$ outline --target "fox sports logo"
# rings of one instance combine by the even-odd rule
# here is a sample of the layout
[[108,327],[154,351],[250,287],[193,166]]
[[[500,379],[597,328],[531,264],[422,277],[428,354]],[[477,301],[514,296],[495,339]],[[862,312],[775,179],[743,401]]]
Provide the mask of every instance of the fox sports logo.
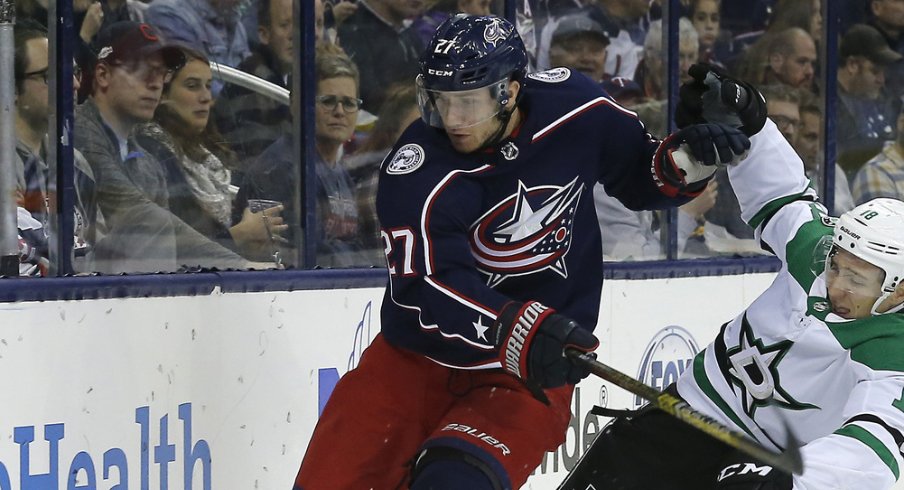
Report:
[[[698,344],[690,332],[679,326],[672,325],[661,329],[650,341],[643,355],[637,376],[640,381],[661,391],[669,385],[677,381],[678,377],[687,370],[692,369],[693,359],[699,351]],[[647,403],[644,399],[634,396],[634,407],[638,408]]]

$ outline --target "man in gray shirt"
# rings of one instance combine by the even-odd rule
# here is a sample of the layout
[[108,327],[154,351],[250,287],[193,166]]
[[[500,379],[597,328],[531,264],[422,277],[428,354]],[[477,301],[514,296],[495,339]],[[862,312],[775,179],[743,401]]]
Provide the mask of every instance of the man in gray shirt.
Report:
[[131,133],[136,125],[151,120],[161,97],[164,83],[168,82],[174,70],[185,62],[184,54],[177,48],[164,46],[151,26],[129,21],[113,24],[99,33],[97,38],[98,58],[92,77],[91,96],[76,111],[75,146],[90,163],[97,182],[98,203],[105,217],[109,233],[97,244],[96,257],[98,271],[109,273],[165,271],[174,271],[184,266],[193,267],[243,268],[253,265],[238,255],[206,238],[168,211],[168,193],[164,169],[159,162],[137,144]]

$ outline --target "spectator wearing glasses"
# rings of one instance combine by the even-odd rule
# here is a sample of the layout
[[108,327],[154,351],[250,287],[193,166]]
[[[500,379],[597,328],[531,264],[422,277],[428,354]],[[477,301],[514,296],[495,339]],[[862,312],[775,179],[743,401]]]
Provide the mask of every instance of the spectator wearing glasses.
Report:
[[[795,142],[798,129],[801,121],[799,109],[800,99],[798,91],[786,85],[780,84],[772,84],[759,87],[767,102],[767,115],[776,125],[789,144]],[[754,238],[754,230],[741,217],[741,209],[726,170],[721,170],[716,173],[715,180],[720,187],[720,193],[715,205],[706,215],[707,220],[724,228],[733,237],[746,240]]]
[[760,86],[760,90],[766,99],[767,103],[767,115],[775,123],[779,130],[788,142],[793,144],[797,137],[801,122],[801,118],[799,109],[800,105],[800,92],[790,87],[780,84]]
[[[370,262],[362,252],[363,248],[359,231],[359,218],[354,185],[343,157],[343,145],[352,138],[362,102],[359,96],[359,73],[356,66],[338,46],[326,44],[318,47],[316,55],[315,132],[315,156],[317,208],[317,265],[328,267],[348,267],[366,265]],[[263,198],[288,203],[297,203],[296,191],[300,188],[299,165],[293,154],[293,141],[291,132],[285,134],[265,151],[248,171],[239,198]],[[286,206],[283,219],[291,225],[287,235],[294,244],[293,224],[300,222],[294,206]]]
[[[96,34],[105,26],[124,20],[143,21],[145,11],[148,7],[145,2],[137,0],[72,0],[74,31],[77,35],[73,39],[76,60],[81,68],[86,70],[94,65],[94,53],[90,47]],[[16,15],[19,22],[26,19],[33,21],[47,29],[49,0],[16,0]],[[90,84],[82,84],[83,90],[87,90]]]
[[[48,118],[50,111],[48,92],[49,55],[47,33],[40,24],[25,19],[16,26],[14,38],[15,106],[16,158],[15,163],[20,245],[21,255],[20,274],[32,276],[46,275],[50,266],[48,241],[51,237],[50,219],[55,207],[54,198],[56,187],[52,172],[46,161]],[[90,270],[91,247],[95,242],[99,221],[93,175],[82,155],[76,152],[74,163],[75,198],[74,209],[74,270],[81,273]],[[78,67],[74,66],[74,90],[78,90],[81,77]]]
[[169,209],[187,224],[210,239],[247,257],[257,260],[267,260],[272,253],[273,242],[282,240],[280,235],[286,228],[279,214],[283,206],[277,206],[255,212],[240,204],[237,219],[233,217],[233,202],[236,192],[231,185],[231,172],[228,166],[234,162],[234,156],[209,118],[213,99],[211,92],[212,74],[208,59],[202,53],[183,47],[187,62],[175,71],[172,80],[164,85],[162,99],[155,112],[153,122],[140,126],[137,138],[140,144],[165,166],[169,198]]
[[75,145],[89,162],[97,180],[98,202],[106,220],[108,233],[97,245],[96,259],[99,271],[112,273],[131,272],[173,271],[184,265],[226,268],[241,268],[252,265],[238,255],[203,236],[169,211],[167,182],[164,167],[135,140],[132,129],[151,120],[160,100],[164,84],[171,80],[173,71],[185,63],[185,56],[178,48],[163,46],[153,26],[131,22],[121,22],[111,25],[97,35],[97,63],[94,69],[92,93],[86,102],[76,108]]

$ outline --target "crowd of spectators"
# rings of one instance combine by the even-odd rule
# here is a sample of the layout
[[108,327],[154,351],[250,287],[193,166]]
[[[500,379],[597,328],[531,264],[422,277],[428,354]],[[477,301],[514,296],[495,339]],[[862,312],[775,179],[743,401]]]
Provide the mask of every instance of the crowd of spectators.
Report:
[[[826,62],[820,58],[824,38],[821,0],[682,0],[678,23],[678,84],[687,80],[687,69],[692,63],[707,62],[761,87],[768,100],[768,113],[799,154],[814,187],[822,193],[831,189],[834,211],[839,214],[873,197],[902,197],[904,169],[898,125],[904,82],[904,2],[897,0],[853,0],[845,1],[837,44],[838,72],[819,75]],[[538,40],[535,58],[539,69],[563,65],[601,82],[607,93],[625,107],[637,113],[652,135],[663,138],[672,126],[668,109],[667,51],[663,47],[662,2],[579,1],[532,3],[531,26]],[[690,214],[679,210],[677,225],[679,256],[759,253],[752,240],[752,230],[741,219],[726,173],[718,171],[710,189],[690,208],[701,211]],[[653,213],[632,213],[608,199],[603,188],[595,190],[606,259],[664,258],[661,235],[664,216]],[[823,150],[825,76],[836,77],[837,93],[827,95],[836,101],[836,161],[827,162]],[[833,186],[823,183],[827,165],[834,172]]]
[[[294,44],[293,0],[74,0],[76,116],[74,272],[130,273],[201,268],[293,267],[300,256],[304,175],[297,161],[291,106],[254,91],[218,80],[209,62],[236,68],[287,90],[300,52]],[[904,2],[897,0],[852,0],[845,2],[838,48],[836,161],[825,162],[820,47],[824,43],[821,0],[682,0],[678,23],[679,83],[686,80],[690,64],[708,62],[764,88],[769,115],[796,149],[815,188],[822,190],[826,165],[834,168],[834,203],[836,213],[878,196],[904,198],[904,60]],[[314,107],[316,261],[322,267],[382,266],[382,245],[374,212],[375,190],[380,165],[399,134],[418,116],[414,83],[418,58],[437,25],[457,11],[480,15],[502,12],[502,0],[301,0],[314,3],[316,89],[303,100]],[[652,136],[665,137],[671,126],[667,101],[669,91],[661,0],[526,0],[517,2],[519,30],[530,52],[531,72],[563,66],[596,80],[615,101],[638,114]],[[23,275],[48,274],[56,191],[46,149],[48,94],[47,0],[16,1],[17,180]],[[685,257],[756,253],[750,228],[740,220],[728,180],[720,171],[704,194],[678,211],[679,255]],[[664,258],[665,215],[624,210],[599,187],[594,190],[607,260]]]

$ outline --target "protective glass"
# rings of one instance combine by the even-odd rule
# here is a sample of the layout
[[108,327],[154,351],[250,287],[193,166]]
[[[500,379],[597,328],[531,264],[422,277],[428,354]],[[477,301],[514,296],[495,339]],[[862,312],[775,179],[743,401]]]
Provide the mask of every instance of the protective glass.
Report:
[[487,86],[469,90],[457,91],[444,91],[428,89],[424,86],[423,79],[420,75],[417,79],[417,99],[422,118],[428,124],[434,127],[448,130],[468,128],[478,125],[498,115],[504,107],[499,102],[498,97],[500,90],[504,89],[508,80],[504,79]]

